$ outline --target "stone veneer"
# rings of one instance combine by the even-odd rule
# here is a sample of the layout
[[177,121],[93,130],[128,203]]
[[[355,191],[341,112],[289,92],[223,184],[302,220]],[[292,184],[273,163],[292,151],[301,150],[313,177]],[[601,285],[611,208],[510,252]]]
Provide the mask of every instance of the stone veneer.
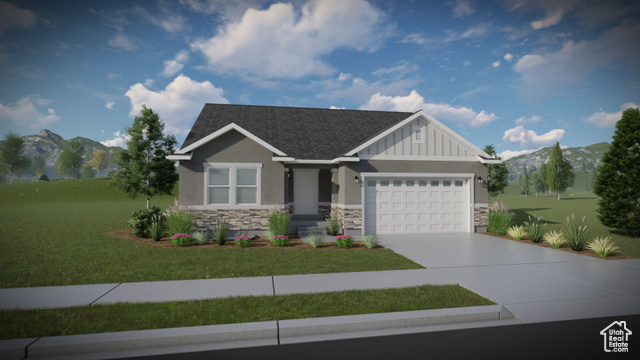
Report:
[[338,218],[340,222],[340,226],[345,230],[362,230],[362,209],[346,209],[338,207],[331,207],[331,216]]
[[219,218],[226,222],[229,226],[229,230],[236,231],[263,230],[268,230],[268,221],[269,209],[214,209],[210,210],[190,210],[195,218],[195,225],[198,231],[209,231],[213,229]]
[[477,227],[484,227],[488,226],[489,208],[487,207],[475,207],[474,210],[474,226]]
[[319,205],[318,209],[318,213],[324,218],[329,218],[332,214],[332,209],[330,205]]

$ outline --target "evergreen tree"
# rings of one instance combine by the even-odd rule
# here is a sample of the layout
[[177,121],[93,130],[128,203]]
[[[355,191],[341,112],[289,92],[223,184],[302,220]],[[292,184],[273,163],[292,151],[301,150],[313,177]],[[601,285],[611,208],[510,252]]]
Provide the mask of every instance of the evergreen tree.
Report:
[[560,193],[564,192],[568,188],[572,186],[575,180],[575,175],[572,170],[572,167],[568,161],[563,158],[562,151],[558,142],[557,142],[551,152],[549,162],[547,168],[547,184],[551,190],[557,193],[557,200],[560,200]]
[[597,210],[600,221],[603,225],[621,230],[624,233],[636,237],[640,236],[640,108],[629,108],[622,113],[622,117],[616,124],[616,128],[612,143],[607,152],[603,155],[602,164],[598,169],[594,189],[594,193],[600,197]]
[[[504,162],[499,164],[487,164],[488,176],[487,183],[488,181],[488,186],[487,186],[490,196],[497,196],[501,193],[504,193],[504,190],[508,184],[508,171]],[[483,149],[487,154],[496,158],[499,159],[501,158],[497,156],[493,145],[488,145]]]
[[73,180],[75,180],[81,168],[83,162],[84,146],[79,140],[73,139],[64,147],[59,159],[61,164],[62,169],[68,174],[70,174]]
[[531,186],[531,176],[527,169],[525,164],[523,167],[522,175],[520,179],[520,189],[522,195],[523,193],[526,197],[529,194]]
[[0,150],[1,157],[0,162],[3,168],[3,173],[6,172],[9,176],[10,180],[10,184],[13,184],[14,176],[23,169],[29,166],[30,160],[21,154],[24,146],[24,139],[12,132],[9,132],[6,136],[5,140],[2,144]]
[[173,135],[163,135],[164,124],[160,120],[158,115],[143,105],[140,116],[136,117],[132,126],[126,130],[131,139],[127,143],[128,150],[121,150],[116,157],[116,162],[121,170],[111,173],[114,184],[134,199],[139,193],[147,196],[147,208],[150,208],[150,200],[153,195],[170,194],[175,184],[178,180],[178,174],[173,162],[165,158],[173,152],[177,141]]

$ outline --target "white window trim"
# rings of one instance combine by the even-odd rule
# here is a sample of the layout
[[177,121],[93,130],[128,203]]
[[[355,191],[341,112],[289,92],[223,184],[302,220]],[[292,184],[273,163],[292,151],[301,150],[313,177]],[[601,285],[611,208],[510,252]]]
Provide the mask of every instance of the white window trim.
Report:
[[[204,206],[208,208],[232,209],[251,208],[258,206],[261,206],[261,190],[262,186],[261,179],[261,170],[264,164],[258,163],[203,163],[204,171]],[[229,204],[209,204],[209,173],[211,168],[229,168]],[[236,190],[238,186],[236,178],[237,169],[256,169],[256,184],[257,188],[256,193],[256,204],[237,204]]]

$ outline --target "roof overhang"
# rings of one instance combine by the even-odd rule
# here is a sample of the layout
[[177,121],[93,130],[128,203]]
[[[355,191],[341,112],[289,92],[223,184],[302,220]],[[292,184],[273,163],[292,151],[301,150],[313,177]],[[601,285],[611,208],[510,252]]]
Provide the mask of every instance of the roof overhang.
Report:
[[501,159],[491,158],[485,158],[481,156],[477,156],[478,160],[483,164],[498,164],[502,163],[502,161]]
[[276,154],[280,156],[286,156],[286,154],[260,138],[235,123],[232,123],[224,127],[186,147],[178,151],[175,155],[182,155],[188,153],[221,136],[232,130],[237,131],[259,144]]
[[329,160],[302,159],[296,159],[292,157],[279,157],[275,156],[271,158],[274,161],[278,161],[283,162],[287,164],[336,164],[342,162],[358,162],[361,160],[357,157],[341,157]]
[[166,156],[166,159],[171,160],[169,161],[191,160],[192,158],[193,152],[186,154],[174,154]]

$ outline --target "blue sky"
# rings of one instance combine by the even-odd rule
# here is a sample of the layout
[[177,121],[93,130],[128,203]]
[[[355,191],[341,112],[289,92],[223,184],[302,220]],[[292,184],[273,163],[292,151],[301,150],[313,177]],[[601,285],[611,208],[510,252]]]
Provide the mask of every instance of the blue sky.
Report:
[[0,133],[33,134],[47,127],[67,139],[80,135],[111,145],[123,145],[124,131],[144,104],[156,111],[181,144],[205,102],[240,104],[407,111],[424,110],[481,148],[492,143],[505,158],[559,142],[564,146],[583,146],[610,140],[623,108],[640,105],[640,1],[556,1],[510,0],[490,1],[298,0],[282,3],[255,0],[105,1],[0,1]]

